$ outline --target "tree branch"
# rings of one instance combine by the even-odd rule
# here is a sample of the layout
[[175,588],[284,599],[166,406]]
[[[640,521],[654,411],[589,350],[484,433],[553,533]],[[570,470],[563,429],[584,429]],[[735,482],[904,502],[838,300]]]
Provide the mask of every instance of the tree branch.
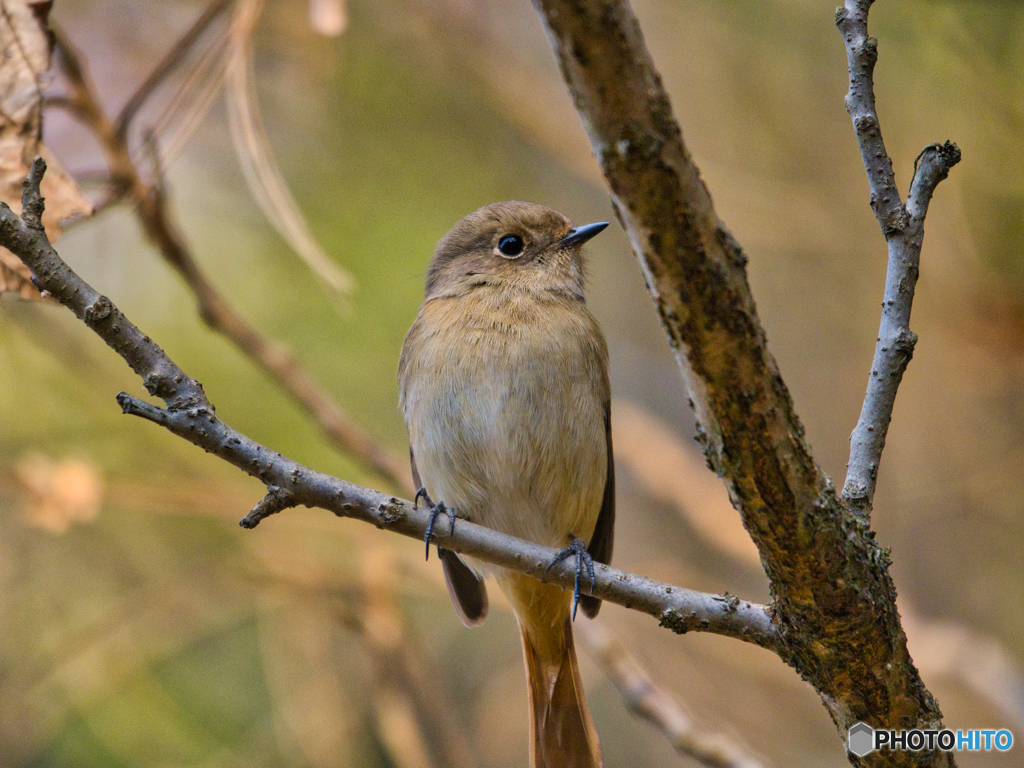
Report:
[[845,102],[853,124],[870,186],[870,202],[888,245],[888,264],[880,326],[868,385],[859,420],[851,436],[850,459],[842,497],[853,510],[866,517],[871,512],[879,464],[899,384],[912,357],[917,337],[908,327],[917,279],[924,231],[923,226],[928,204],[936,186],[960,160],[960,149],[950,143],[929,145],[916,160],[907,205],[903,205],[895,181],[892,162],[885,150],[875,106],[873,72],[878,55],[876,39],[867,35],[868,12],[873,0],[846,0],[845,6],[837,9],[836,22],[846,44],[850,85]]
[[[73,46],[59,31],[57,35],[60,66],[71,88],[70,109],[95,135],[103,149],[114,186],[113,197],[132,201],[148,238],[156,245],[163,258],[178,272],[196,299],[200,316],[207,326],[227,338],[306,410],[330,441],[342,452],[355,458],[396,488],[412,494],[411,476],[406,463],[384,449],[350,418],[323,387],[307,373],[288,348],[263,336],[231,306],[204,273],[169,214],[159,177],[150,185],[144,181],[129,152],[126,131],[110,122],[98,101],[84,65]],[[222,3],[214,2],[201,19],[186,36],[201,32],[200,26],[218,13]],[[122,121],[135,113],[126,107]],[[148,89],[149,79],[140,90]]]
[[[43,208],[38,186],[46,165],[37,157],[25,182],[24,209],[31,212],[28,222],[0,203],[0,244],[10,249],[33,271],[37,285],[69,308],[127,362],[142,379],[150,394],[162,398],[168,407],[163,409],[122,392],[116,397],[125,412],[145,418],[230,463],[266,484],[270,492],[242,522],[243,527],[254,527],[267,516],[290,506],[318,507],[420,540],[425,536],[430,511],[412,503],[317,472],[271,451],[228,426],[217,416],[201,385],[177,366],[158,345],[131,323],[107,297],[101,295],[71,270],[50,245],[42,229],[31,225],[31,216]],[[597,584],[592,591],[595,597],[652,615],[674,632],[705,631],[741,639],[779,652],[779,641],[766,607],[728,596],[695,592],[596,564]],[[558,551],[487,529],[466,521],[460,521],[457,538],[443,541],[446,548],[565,587],[574,585],[574,566],[564,561],[547,570]]]
[[[759,550],[774,598],[774,614],[786,650],[783,656],[815,687],[845,742],[848,727],[860,720],[889,728],[934,727],[942,715],[910,659],[896,608],[887,552],[876,543],[865,519],[844,507],[826,473],[815,462],[759,320],[745,273],[746,255],[716,214],[709,194],[685,146],[667,96],[643,40],[639,25],[625,0],[535,0],[565,78],[612,193],[614,208],[628,235],[685,380],[708,463],[726,482],[731,498]],[[883,756],[887,765],[951,765],[947,753],[918,754],[891,753]],[[859,763],[879,766],[883,760],[876,752]]]
[[764,764],[722,733],[706,732],[698,729],[679,702],[657,684],[621,643],[612,637],[600,623],[585,623],[581,633],[584,645],[596,659],[619,691],[628,709],[636,716],[647,721],[664,734],[678,753],[710,768],[764,768]]

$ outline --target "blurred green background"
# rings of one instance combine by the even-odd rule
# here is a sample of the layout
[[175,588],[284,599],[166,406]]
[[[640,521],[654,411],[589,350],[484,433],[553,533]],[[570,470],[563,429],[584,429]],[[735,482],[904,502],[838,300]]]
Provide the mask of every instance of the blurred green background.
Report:
[[[0,302],[0,766],[362,766],[525,766],[528,730],[521,653],[513,618],[500,603],[482,629],[464,630],[449,605],[436,562],[422,563],[422,545],[314,510],[292,510],[247,533],[235,524],[262,495],[260,484],[149,423],[121,416],[113,396],[122,389],[141,396],[140,381],[65,309],[4,297]],[[167,173],[171,209],[211,279],[259,330],[286,344],[362,426],[397,453],[407,450],[394,381],[399,348],[420,303],[425,266],[435,243],[462,215],[496,200],[523,199],[550,205],[578,223],[614,218],[598,171],[531,4],[509,0],[351,0],[341,35],[318,34],[305,1],[268,2],[255,34],[256,83],[263,120],[285,176],[321,244],[357,281],[349,298],[332,297],[266,222],[244,183],[219,100]],[[921,338],[899,396],[882,465],[873,521],[891,555],[912,654],[951,728],[1006,727],[1024,739],[1024,515],[1024,157],[1024,8],[1012,2],[877,2],[870,19],[881,52],[875,80],[882,131],[904,190],[917,152],[933,141],[955,140],[964,157],[931,203],[912,327]],[[688,142],[725,222],[750,256],[749,276],[769,338],[819,461],[840,485],[876,336],[886,257],[844,102],[846,58],[829,3],[642,0],[634,4]],[[765,580],[713,475],[701,471],[683,387],[624,234],[615,226],[591,244],[589,300],[611,346],[619,482],[616,566],[689,587],[766,600]],[[255,439],[312,467],[379,488],[383,483],[331,448],[303,412],[234,348],[200,324],[191,295],[143,237],[131,210],[119,207],[69,228],[57,247],[67,261],[202,382],[224,420]],[[725,732],[773,766],[847,766],[831,721],[812,690],[772,654],[725,638],[669,634],[643,615],[608,605],[599,618],[682,701],[702,728]],[[204,7],[199,2],[62,1],[52,18],[81,50],[109,112],[114,113]],[[658,732],[629,715],[583,638],[580,662],[608,766],[688,765]],[[84,179],[105,167],[95,142],[60,111],[50,110],[44,138],[67,168]],[[1019,766],[1019,746],[1007,754],[961,754],[960,766]],[[60,491],[84,504],[87,519],[69,524]]]

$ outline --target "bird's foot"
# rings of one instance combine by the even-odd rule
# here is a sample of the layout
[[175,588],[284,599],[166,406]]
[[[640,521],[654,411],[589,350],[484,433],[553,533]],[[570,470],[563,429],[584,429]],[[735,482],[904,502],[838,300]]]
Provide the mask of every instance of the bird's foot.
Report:
[[573,597],[573,605],[572,618],[575,619],[577,609],[581,596],[580,582],[585,565],[590,583],[590,594],[592,595],[596,579],[593,558],[587,550],[584,541],[570,533],[570,545],[559,552],[546,569],[545,575],[558,563],[571,556],[575,556],[576,564]]
[[440,514],[445,514],[448,518],[450,525],[449,537],[454,537],[456,514],[454,509],[445,505],[443,501],[433,502],[428,493],[425,487],[421,487],[416,493],[414,500],[414,508],[418,506],[418,502],[422,497],[430,508],[430,514],[428,524],[425,533],[426,559],[429,560],[429,545],[430,545],[436,520]]

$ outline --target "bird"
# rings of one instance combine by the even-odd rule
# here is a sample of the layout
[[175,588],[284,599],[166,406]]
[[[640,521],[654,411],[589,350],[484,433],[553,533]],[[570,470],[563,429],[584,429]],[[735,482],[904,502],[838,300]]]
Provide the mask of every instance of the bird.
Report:
[[452,603],[465,626],[482,624],[489,610],[484,575],[491,573],[510,602],[521,632],[530,704],[530,763],[533,768],[598,768],[603,765],[600,743],[585,698],[574,647],[572,625],[577,604],[590,619],[597,615],[601,601],[581,591],[581,572],[587,570],[593,591],[593,561],[610,564],[613,546],[615,499],[607,345],[600,326],[585,304],[583,245],[608,226],[605,221],[576,227],[562,214],[533,202],[509,201],[487,205],[462,218],[439,242],[427,269],[425,298],[403,344],[398,370],[399,404],[408,429],[413,479],[432,511],[426,538],[428,558],[435,517],[447,514],[452,537],[458,517],[561,551],[551,564],[567,557],[576,557],[576,586],[572,593],[526,575],[467,559],[437,544]]

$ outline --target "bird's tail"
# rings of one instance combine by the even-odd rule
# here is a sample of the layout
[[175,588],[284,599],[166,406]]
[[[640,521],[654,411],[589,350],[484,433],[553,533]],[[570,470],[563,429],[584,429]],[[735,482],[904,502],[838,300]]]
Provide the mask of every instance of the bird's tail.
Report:
[[527,673],[531,714],[531,767],[536,768],[600,768],[603,764],[600,744],[586,702],[575,651],[567,596],[560,588],[535,582],[529,586],[533,597],[524,615],[519,616]]

